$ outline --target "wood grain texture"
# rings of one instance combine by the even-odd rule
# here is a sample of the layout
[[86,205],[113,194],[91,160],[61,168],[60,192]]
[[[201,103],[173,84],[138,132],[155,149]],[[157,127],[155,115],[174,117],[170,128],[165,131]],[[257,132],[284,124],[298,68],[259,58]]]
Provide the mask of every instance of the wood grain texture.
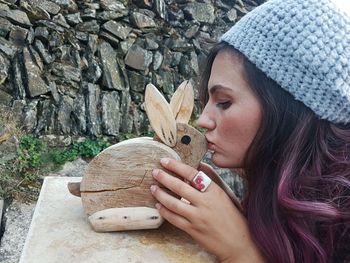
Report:
[[[203,134],[202,134],[197,130],[190,125],[181,123],[177,123],[177,139],[175,147],[173,148],[179,155],[182,161],[187,164],[195,168],[197,168],[200,162],[204,155],[207,151],[207,142]],[[190,142],[187,144],[183,142],[184,135],[190,137]]]
[[147,84],[145,92],[145,109],[152,128],[162,141],[167,145],[171,147],[175,146],[176,140],[176,123],[175,118],[169,104],[168,103],[163,96],[155,86],[151,84]]
[[157,209],[153,208],[145,207],[125,207],[123,208],[112,208],[104,210],[99,211],[95,213],[88,217],[88,221],[92,227],[96,232],[103,232],[120,231],[129,230],[152,229],[156,229],[165,221],[160,215]]
[[156,201],[150,193],[150,186],[154,184],[158,185],[151,175],[153,168],[163,169],[159,162],[161,158],[167,157],[182,161],[192,167],[197,168],[202,158],[207,150],[207,144],[204,136],[198,131],[189,125],[178,123],[177,126],[178,135],[175,147],[171,148],[160,142],[148,137],[138,138],[127,140],[112,146],[106,149],[97,156],[90,162],[80,185],[81,196],[84,209],[87,215],[91,215],[99,211],[111,208],[132,207],[147,207],[154,208]]
[[180,160],[180,156],[174,150],[159,142],[154,141],[148,138],[139,138],[128,140],[110,147],[103,151],[90,162],[83,178],[80,186],[82,202],[85,212],[89,215],[104,209],[118,207],[127,207],[144,206],[154,208],[155,200],[150,192],[150,186],[157,183],[152,177],[151,173],[153,169],[157,168],[161,169],[159,161],[161,157],[167,157]]
[[68,189],[71,194],[77,196],[77,197],[81,197],[80,186],[81,183],[79,182],[71,182],[67,184],[68,188]]
[[191,117],[194,105],[194,93],[192,85],[188,80],[186,80],[181,83],[173,95],[170,102],[170,106],[171,108],[177,123],[188,123]]

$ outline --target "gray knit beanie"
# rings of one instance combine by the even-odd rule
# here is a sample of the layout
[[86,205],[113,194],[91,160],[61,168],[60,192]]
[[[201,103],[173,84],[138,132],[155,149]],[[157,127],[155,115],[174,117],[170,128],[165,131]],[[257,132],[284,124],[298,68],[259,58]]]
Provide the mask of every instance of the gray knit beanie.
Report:
[[222,36],[221,40],[228,43],[236,48],[269,77],[274,80],[284,89],[292,94],[296,100],[300,101],[310,108],[321,118],[337,123],[350,123],[350,15],[343,11],[330,0],[270,0],[247,14]]

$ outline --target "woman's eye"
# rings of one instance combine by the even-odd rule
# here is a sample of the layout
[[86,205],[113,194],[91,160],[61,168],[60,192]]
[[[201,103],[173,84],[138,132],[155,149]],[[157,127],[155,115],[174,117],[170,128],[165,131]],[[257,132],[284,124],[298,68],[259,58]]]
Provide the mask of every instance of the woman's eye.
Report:
[[229,108],[231,105],[232,104],[231,101],[226,101],[224,102],[220,102],[216,104],[217,107],[224,110]]

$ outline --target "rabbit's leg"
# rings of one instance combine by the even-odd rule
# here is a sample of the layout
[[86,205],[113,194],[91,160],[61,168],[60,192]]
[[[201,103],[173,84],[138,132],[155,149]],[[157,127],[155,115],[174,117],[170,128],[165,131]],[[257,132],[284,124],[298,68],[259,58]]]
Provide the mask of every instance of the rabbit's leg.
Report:
[[88,217],[88,220],[95,232],[103,232],[120,231],[129,230],[152,229],[156,229],[163,223],[164,219],[160,215],[157,209],[146,207],[127,207],[123,208],[111,208],[99,211],[95,213]]

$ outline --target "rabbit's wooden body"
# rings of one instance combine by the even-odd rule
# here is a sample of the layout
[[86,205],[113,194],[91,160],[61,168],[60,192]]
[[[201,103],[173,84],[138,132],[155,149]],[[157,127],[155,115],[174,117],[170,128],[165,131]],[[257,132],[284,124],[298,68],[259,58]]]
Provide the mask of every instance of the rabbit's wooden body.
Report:
[[[205,141],[201,135],[190,126],[183,124],[177,124],[178,128],[178,140],[175,147],[171,148],[158,141],[156,141],[149,137],[136,138],[121,142],[106,149],[93,159],[89,164],[80,186],[81,196],[84,209],[87,215],[91,215],[96,212],[105,209],[117,207],[154,207],[156,201],[150,193],[150,186],[157,183],[152,177],[151,173],[153,169],[161,167],[159,162],[160,158],[167,157],[183,161],[194,167],[198,167],[199,161],[205,153]],[[186,144],[180,140],[191,133],[191,142]],[[192,135],[198,133],[198,137]],[[192,129],[190,133],[188,129]]]
[[121,230],[157,228],[162,223],[162,219],[155,208],[156,201],[150,192],[150,185],[159,183],[152,178],[152,170],[157,168],[161,169],[160,162],[161,158],[167,157],[179,160],[193,167],[197,168],[207,149],[207,144],[204,136],[194,128],[187,124],[193,108],[193,93],[192,86],[187,82],[183,82],[175,93],[169,106],[164,98],[154,86],[150,84],[146,87],[145,106],[150,122],[157,135],[156,139],[144,137],[127,140],[112,146],[104,150],[90,162],[81,183],[75,186],[76,190],[72,191],[73,185],[69,186],[71,192],[81,196],[84,209],[89,218],[90,223],[96,231],[117,231]]
[[87,215],[91,215],[96,212],[102,210],[115,207],[139,207],[141,206],[154,208],[155,201],[149,193],[149,189],[152,184],[156,184],[151,175],[152,169],[156,168],[160,168],[159,159],[161,156],[173,158],[179,160],[179,156],[175,151],[161,143],[153,140],[152,138],[138,138],[128,140],[110,147],[106,149],[93,159],[89,164],[80,186],[81,196],[84,209]]

